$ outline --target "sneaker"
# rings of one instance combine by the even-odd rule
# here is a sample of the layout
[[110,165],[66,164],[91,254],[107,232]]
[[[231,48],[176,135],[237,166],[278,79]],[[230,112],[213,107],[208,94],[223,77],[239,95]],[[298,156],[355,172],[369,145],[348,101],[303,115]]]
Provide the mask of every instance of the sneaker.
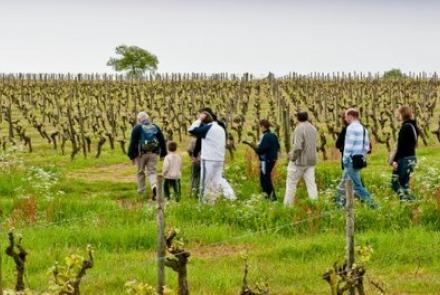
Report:
[[416,201],[416,198],[414,196],[410,195],[408,195],[400,197],[400,201],[407,202],[412,202]]
[[345,202],[346,202],[345,198],[343,198],[335,200],[335,204],[337,209],[341,209],[345,208]]
[[415,201],[416,198],[411,194],[409,190],[403,190],[399,191],[399,196],[401,201],[406,201],[408,202]]

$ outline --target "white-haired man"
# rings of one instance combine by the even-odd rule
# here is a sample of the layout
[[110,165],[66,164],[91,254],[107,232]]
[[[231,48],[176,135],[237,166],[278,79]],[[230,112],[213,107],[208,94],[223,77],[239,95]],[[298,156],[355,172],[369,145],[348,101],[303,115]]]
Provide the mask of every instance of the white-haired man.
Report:
[[145,168],[147,171],[154,200],[156,196],[157,173],[156,168],[158,155],[162,159],[166,156],[167,152],[165,139],[163,134],[158,126],[152,123],[148,114],[144,112],[140,112],[137,116],[138,124],[133,128],[128,151],[128,155],[133,164],[137,164],[137,177],[138,193],[143,195],[146,189],[145,176]]

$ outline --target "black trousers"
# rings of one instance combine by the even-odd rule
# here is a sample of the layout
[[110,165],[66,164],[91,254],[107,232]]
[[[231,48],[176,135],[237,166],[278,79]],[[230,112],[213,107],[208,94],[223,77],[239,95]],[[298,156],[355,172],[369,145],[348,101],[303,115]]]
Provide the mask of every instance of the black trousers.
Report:
[[192,163],[191,180],[191,197],[198,198],[199,196],[200,185],[201,171],[201,163],[199,162],[195,163]]
[[414,200],[415,198],[411,191],[409,186],[411,173],[413,172],[417,162],[416,156],[410,156],[399,160],[398,162],[398,166],[397,170],[393,171],[392,175],[391,186],[394,191],[398,194],[401,200]]
[[267,198],[272,201],[274,201],[277,199],[276,196],[273,185],[272,178],[272,171],[276,163],[276,161],[261,161],[260,164],[260,181],[262,189],[262,191],[266,194],[266,198]]
[[181,184],[180,179],[165,179],[164,182],[164,194],[167,199],[171,199],[171,187],[173,190],[174,195],[176,202],[180,201],[181,195]]

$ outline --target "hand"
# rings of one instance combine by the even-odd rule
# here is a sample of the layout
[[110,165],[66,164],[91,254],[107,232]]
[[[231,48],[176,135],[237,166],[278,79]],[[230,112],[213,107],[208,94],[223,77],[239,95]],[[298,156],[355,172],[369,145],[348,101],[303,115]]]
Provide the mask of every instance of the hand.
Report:
[[398,168],[398,163],[394,161],[392,164],[393,169],[395,172]]

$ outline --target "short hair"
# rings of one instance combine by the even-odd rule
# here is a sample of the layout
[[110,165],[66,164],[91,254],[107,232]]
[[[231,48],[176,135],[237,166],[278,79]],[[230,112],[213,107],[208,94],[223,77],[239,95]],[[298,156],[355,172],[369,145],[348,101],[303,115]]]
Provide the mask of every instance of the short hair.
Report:
[[308,118],[308,113],[306,112],[298,112],[296,115],[296,116],[298,120],[298,121],[303,122],[308,121],[309,117]]
[[346,115],[349,115],[357,119],[359,118],[359,111],[357,109],[353,108],[349,108],[346,112]]
[[173,141],[172,141],[168,143],[168,150],[171,152],[175,152],[177,149],[177,143]]
[[271,126],[270,122],[266,119],[262,119],[259,123],[259,125],[267,129],[269,129]]
[[401,116],[404,121],[411,120],[413,117],[412,109],[408,106],[406,105],[400,106],[398,110]]
[[137,115],[137,119],[139,123],[146,123],[150,122],[150,118],[148,114],[145,112],[139,112]]

